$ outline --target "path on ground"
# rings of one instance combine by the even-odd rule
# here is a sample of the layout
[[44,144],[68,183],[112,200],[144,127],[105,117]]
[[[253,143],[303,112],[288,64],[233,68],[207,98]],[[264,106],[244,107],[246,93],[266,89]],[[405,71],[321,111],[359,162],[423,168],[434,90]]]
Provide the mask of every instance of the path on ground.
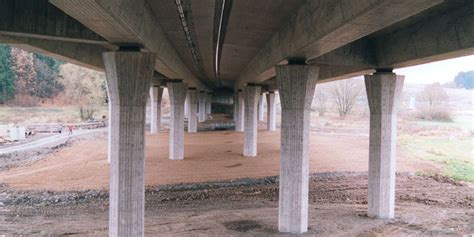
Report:
[[[243,133],[232,131],[214,131],[185,134],[185,160],[168,160],[168,133],[146,134],[145,171],[145,185],[150,186],[169,184],[203,182],[229,180],[243,178],[256,178],[279,175],[280,166],[280,133],[261,130],[258,134],[258,157],[242,157]],[[46,158],[26,166],[18,167],[0,172],[0,180],[12,188],[38,190],[79,190],[108,188],[109,182],[109,165],[107,161],[107,135],[97,138],[80,140],[51,154]],[[311,132],[310,167],[310,173],[329,172],[366,172],[368,168],[368,136],[362,136],[336,135],[332,134]],[[397,171],[402,172],[415,172],[419,170],[430,170],[437,169],[430,162],[408,158],[403,152],[398,152]]]
[[84,130],[77,130],[72,134],[63,133],[52,136],[50,136],[40,139],[25,143],[20,144],[15,146],[10,146],[6,148],[0,149],[0,155],[29,150],[41,147],[50,147],[52,143],[53,144],[57,144],[74,137],[85,135],[102,131],[104,131],[108,128],[100,128],[102,129]]

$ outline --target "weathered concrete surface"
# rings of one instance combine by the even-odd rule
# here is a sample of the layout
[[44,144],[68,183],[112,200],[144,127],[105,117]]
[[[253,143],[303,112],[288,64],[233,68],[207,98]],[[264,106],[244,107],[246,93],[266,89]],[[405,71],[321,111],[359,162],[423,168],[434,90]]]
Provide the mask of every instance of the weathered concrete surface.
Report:
[[253,157],[257,155],[257,127],[258,123],[257,118],[257,113],[258,99],[259,101],[261,86],[245,86],[243,89],[243,95],[245,108],[244,115],[244,144],[243,155],[246,156]]
[[273,74],[266,72],[287,58],[294,57],[311,59],[315,58],[386,27],[438,4],[443,0],[421,0],[417,1],[405,0],[399,1],[381,0],[353,1],[308,1],[297,10],[288,20],[286,25],[282,27],[248,63],[236,82],[236,86],[241,86],[248,82],[259,82],[271,78]]
[[180,160],[184,159],[184,103],[186,96],[188,86],[186,83],[176,82],[168,82],[167,85],[170,101],[170,120],[169,143],[169,160]]
[[276,129],[276,101],[275,99],[276,95],[274,92],[270,92],[266,94],[267,104],[267,130],[270,131],[275,131]]
[[311,104],[313,97],[317,80],[319,68],[314,66],[300,65],[281,65],[276,67],[277,81],[282,109],[281,134],[280,182],[279,197],[279,220],[278,227],[280,232],[287,232],[299,234],[307,231],[308,221],[308,186],[309,164],[309,148],[310,120]]
[[258,102],[258,120],[259,122],[263,122],[264,120],[264,115],[265,111],[264,108],[265,94],[262,93],[259,97]]
[[233,103],[236,103],[236,107],[235,124],[236,131],[243,132],[244,130],[244,116],[245,112],[244,107],[244,101],[243,94],[242,90],[238,90],[234,93],[236,93],[237,97],[236,101]]
[[210,90],[202,82],[197,79],[183,62],[161,28],[151,10],[145,0],[60,0],[50,0],[50,2],[110,42],[118,44],[136,44],[141,45],[150,51],[156,53],[157,59],[155,69],[169,78],[182,78],[193,87],[197,87],[203,90]]
[[113,51],[119,48],[111,45],[102,45],[81,43],[64,41],[51,40],[35,38],[29,38],[16,36],[0,35],[0,42],[7,44],[33,52],[39,53],[48,56],[61,60],[92,69],[102,71],[104,70],[104,66],[102,56],[102,52]]
[[111,129],[115,131],[111,141],[110,183],[109,231],[109,236],[144,236],[144,175],[145,119],[146,102],[149,94],[150,83],[153,73],[155,55],[151,53],[131,52],[108,52],[103,55],[106,68],[106,76],[111,106],[113,107],[111,117]]
[[187,97],[189,106],[188,119],[188,132],[191,133],[196,133],[197,131],[198,115],[197,117],[198,111],[198,91],[194,88],[190,88],[187,93]]
[[393,73],[386,73],[378,72],[374,74],[365,76],[365,81],[370,113],[369,164],[368,191],[368,216],[382,218],[394,218],[395,193],[396,148],[397,132],[397,103],[403,87],[404,76],[398,76]]
[[379,67],[389,67],[394,68],[411,66],[436,61],[474,54],[474,2],[468,1],[469,3],[463,4],[460,8],[445,12],[440,15],[435,15],[424,20],[402,28],[395,31],[380,35],[374,39],[374,50],[376,54],[377,63]]
[[50,39],[75,42],[102,44],[108,44],[108,42],[73,18],[67,15],[59,9],[48,3],[48,0],[0,0],[0,7],[0,33],[6,35],[45,39]]
[[199,99],[198,97],[199,102],[198,119],[199,122],[203,122],[206,121],[207,117],[206,112],[206,102],[207,96],[205,92],[201,91],[199,94]]
[[211,93],[207,93],[206,100],[206,106],[205,111],[206,109],[206,114],[208,115],[212,113],[212,105],[213,95]]
[[186,96],[184,110],[184,117],[187,118],[188,118],[189,110],[189,104],[188,93]]
[[150,89],[150,112],[151,116],[150,123],[150,132],[152,133],[156,133],[160,132],[161,128],[161,101],[163,92],[163,88],[157,85],[153,85]]

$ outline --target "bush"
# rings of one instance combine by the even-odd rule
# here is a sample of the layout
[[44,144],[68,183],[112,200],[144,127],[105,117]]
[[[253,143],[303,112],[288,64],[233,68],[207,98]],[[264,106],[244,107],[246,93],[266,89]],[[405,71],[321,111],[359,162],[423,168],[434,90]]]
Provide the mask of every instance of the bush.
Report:
[[436,121],[453,122],[452,115],[449,109],[440,107],[429,107],[427,108],[423,108],[419,109],[416,115],[417,118],[419,119]]

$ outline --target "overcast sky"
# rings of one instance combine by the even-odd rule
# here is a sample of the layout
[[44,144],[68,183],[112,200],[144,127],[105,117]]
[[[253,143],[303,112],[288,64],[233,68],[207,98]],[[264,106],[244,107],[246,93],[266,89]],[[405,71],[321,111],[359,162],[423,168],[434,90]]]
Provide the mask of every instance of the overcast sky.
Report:
[[436,82],[445,83],[453,80],[456,75],[461,71],[467,71],[474,70],[474,55],[442,61],[426,64],[410,67],[395,70],[396,73],[400,75],[405,75],[405,83],[416,84],[430,84]]

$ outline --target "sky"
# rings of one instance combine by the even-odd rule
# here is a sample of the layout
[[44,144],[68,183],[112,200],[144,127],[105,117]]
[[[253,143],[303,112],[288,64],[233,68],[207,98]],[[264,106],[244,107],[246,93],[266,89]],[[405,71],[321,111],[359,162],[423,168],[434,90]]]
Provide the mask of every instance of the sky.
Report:
[[453,80],[456,75],[461,71],[467,71],[474,70],[474,55],[441,61],[420,65],[393,70],[400,75],[405,75],[405,83],[416,84],[431,84],[436,82],[443,83],[449,82]]

